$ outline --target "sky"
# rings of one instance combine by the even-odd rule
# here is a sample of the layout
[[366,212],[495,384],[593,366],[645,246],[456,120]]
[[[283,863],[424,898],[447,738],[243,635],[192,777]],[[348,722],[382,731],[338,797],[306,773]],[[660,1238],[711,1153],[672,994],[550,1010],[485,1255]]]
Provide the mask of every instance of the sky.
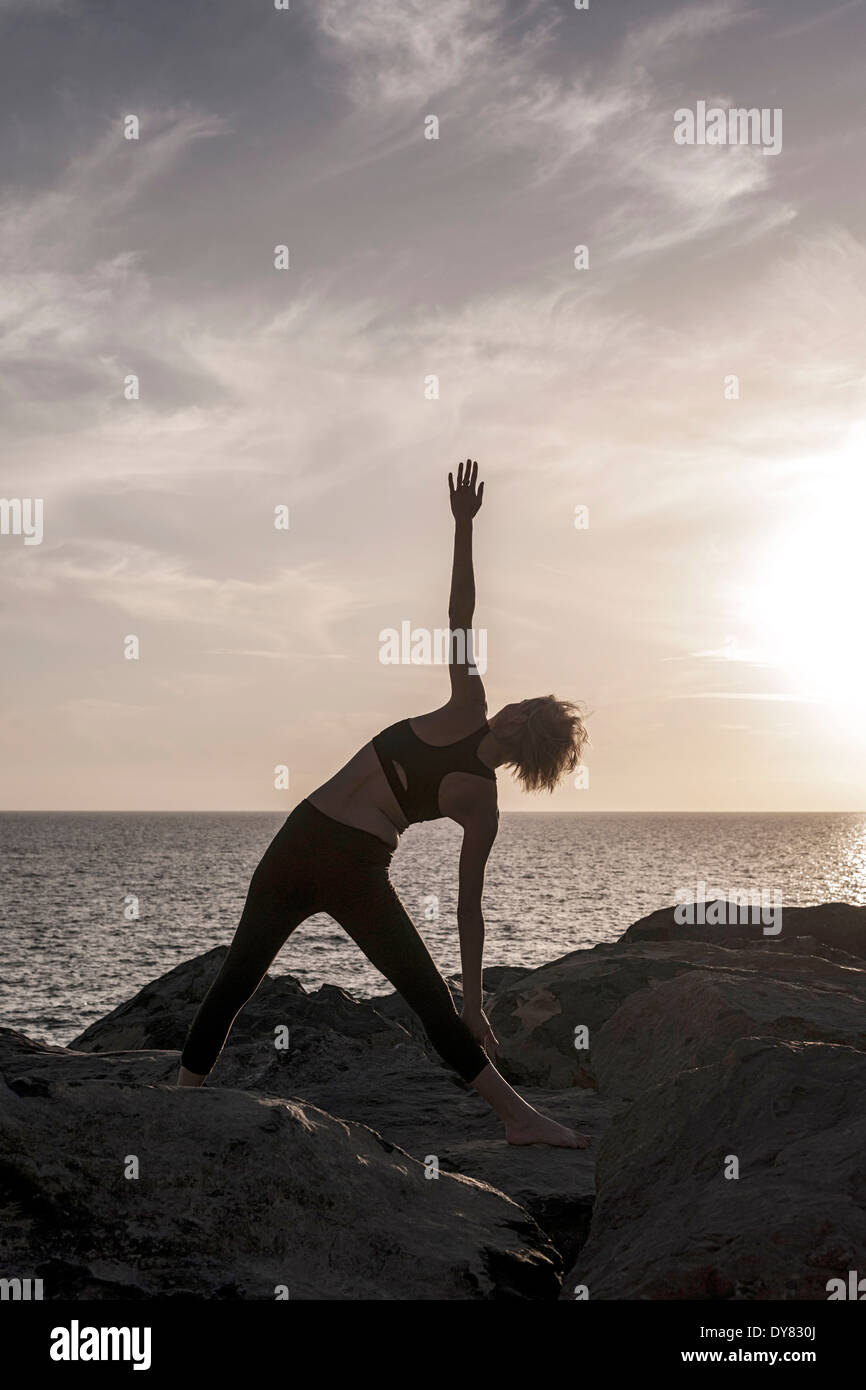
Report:
[[[382,631],[446,626],[452,530],[446,473],[469,454],[486,488],[475,527],[477,626],[486,630],[488,709],[541,693],[582,701],[588,711],[587,784],[530,798],[500,769],[500,806],[506,810],[863,810],[866,806],[866,626],[863,622],[866,383],[863,103],[864,0],[819,6],[799,0],[675,4],[385,0],[247,1],[0,0],[0,497],[43,500],[42,543],[29,545],[11,521],[0,538],[0,808],[26,810],[288,810],[387,723],[438,707],[449,693],[442,665],[382,664]],[[699,106],[781,111],[781,145],[677,143],[675,113]]]

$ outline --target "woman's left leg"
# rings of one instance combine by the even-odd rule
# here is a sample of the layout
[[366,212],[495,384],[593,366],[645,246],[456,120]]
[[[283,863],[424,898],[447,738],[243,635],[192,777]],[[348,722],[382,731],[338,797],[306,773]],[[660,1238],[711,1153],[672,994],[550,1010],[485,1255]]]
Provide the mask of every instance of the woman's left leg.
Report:
[[432,1044],[446,1063],[470,1083],[489,1064],[487,1056],[457,1012],[451,992],[384,870],[370,870],[342,885],[339,881],[332,885],[324,910],[338,922],[380,973],[384,975],[419,1017]]
[[431,1042],[442,1058],[460,1074],[493,1109],[505,1125],[507,1142],[518,1145],[541,1144],[552,1146],[582,1148],[590,1144],[590,1136],[576,1132],[539,1113],[515,1091],[493,1065],[456,1010],[451,992],[383,869],[375,869],[355,877],[349,885],[333,884],[324,910],[337,920],[373,964],[392,984],[419,1017]]

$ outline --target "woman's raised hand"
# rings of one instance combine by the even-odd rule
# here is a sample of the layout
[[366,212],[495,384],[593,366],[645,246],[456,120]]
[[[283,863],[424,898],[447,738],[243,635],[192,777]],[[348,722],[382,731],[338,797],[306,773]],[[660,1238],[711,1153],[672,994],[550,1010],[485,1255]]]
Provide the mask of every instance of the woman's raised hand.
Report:
[[452,473],[448,473],[451,511],[456,520],[470,520],[476,515],[482,504],[484,483],[482,482],[476,487],[478,468],[477,461],[468,460],[459,464],[456,485],[454,483]]

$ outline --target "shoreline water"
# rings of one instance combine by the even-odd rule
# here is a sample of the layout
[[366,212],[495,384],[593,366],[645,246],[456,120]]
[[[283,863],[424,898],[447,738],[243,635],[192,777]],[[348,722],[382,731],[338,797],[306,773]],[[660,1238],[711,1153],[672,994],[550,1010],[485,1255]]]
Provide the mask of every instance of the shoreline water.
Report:
[[[0,1024],[61,1045],[145,983],[187,958],[231,941],[251,874],[270,838],[286,817],[281,813],[5,813],[0,813]],[[703,882],[718,890],[753,889],[792,906],[829,901],[866,902],[866,816],[853,813],[703,813],[507,812],[489,864],[485,892],[488,964],[534,968],[571,950],[615,940],[639,917],[675,900],[680,889]],[[391,878],[444,975],[460,972],[456,898],[460,829],[446,821],[411,828],[401,840]],[[365,1000],[390,988],[330,918],[311,918],[285,945],[271,970],[295,976],[307,991],[330,982]]]

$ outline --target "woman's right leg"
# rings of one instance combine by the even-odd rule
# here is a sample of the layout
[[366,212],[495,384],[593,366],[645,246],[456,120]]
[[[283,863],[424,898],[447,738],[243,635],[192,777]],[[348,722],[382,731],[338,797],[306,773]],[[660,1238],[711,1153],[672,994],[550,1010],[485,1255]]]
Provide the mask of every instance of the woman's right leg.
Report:
[[240,922],[222,966],[200,1006],[191,1026],[183,1049],[177,1083],[182,1086],[200,1086],[220,1054],[237,1015],[255,992],[289,935],[314,909],[303,857],[303,844],[295,839],[291,817],[272,842],[252,877]]

